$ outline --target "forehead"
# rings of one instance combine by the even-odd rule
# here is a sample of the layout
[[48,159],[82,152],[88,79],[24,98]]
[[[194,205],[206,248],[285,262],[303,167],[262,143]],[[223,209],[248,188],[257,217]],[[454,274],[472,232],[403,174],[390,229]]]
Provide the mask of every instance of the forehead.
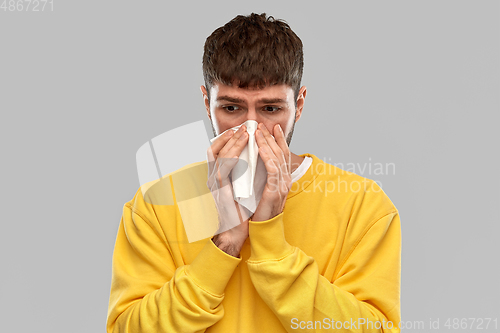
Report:
[[293,102],[293,90],[290,86],[283,84],[274,85],[270,86],[266,86],[263,88],[250,87],[246,88],[241,88],[235,85],[231,86],[220,83],[214,83],[212,86],[210,91],[211,99],[216,100],[220,96],[225,96],[245,100],[250,102],[255,100],[264,99],[281,99],[287,102]]

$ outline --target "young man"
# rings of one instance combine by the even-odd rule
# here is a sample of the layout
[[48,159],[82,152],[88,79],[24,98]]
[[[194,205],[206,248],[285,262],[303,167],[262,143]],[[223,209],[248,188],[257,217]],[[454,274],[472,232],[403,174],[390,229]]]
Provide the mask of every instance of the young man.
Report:
[[[205,86],[201,87],[206,109],[216,136],[251,119],[260,125],[255,133],[260,155],[267,171],[267,180],[256,210],[250,218],[240,217],[239,226],[198,242],[188,243],[174,188],[172,205],[154,205],[139,190],[134,198],[125,205],[113,255],[113,275],[107,325],[107,332],[281,332],[345,330],[351,332],[397,332],[400,318],[400,224],[398,211],[376,183],[328,164],[311,154],[295,155],[288,150],[293,130],[303,111],[306,89],[300,86],[303,64],[302,43],[286,23],[261,15],[254,14],[247,16],[238,16],[207,38],[203,60]],[[216,162],[204,169],[204,178],[191,177],[193,182],[227,183],[228,173],[218,169],[224,161],[236,160],[248,142],[249,136],[244,125],[237,132],[229,131],[215,140],[208,152]],[[225,198],[222,204],[239,206],[231,199]],[[173,184],[173,176],[167,176],[167,184]]]

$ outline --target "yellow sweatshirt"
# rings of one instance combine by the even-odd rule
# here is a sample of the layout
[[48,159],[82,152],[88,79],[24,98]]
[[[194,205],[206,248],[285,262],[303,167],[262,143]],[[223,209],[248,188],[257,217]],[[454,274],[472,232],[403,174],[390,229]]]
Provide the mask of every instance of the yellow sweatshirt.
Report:
[[[239,259],[228,255],[216,247],[210,238],[189,244],[173,190],[173,204],[159,205],[148,203],[140,189],[133,199],[124,206],[113,255],[112,280],[107,325],[107,333],[176,332],[363,332],[399,332],[400,310],[400,257],[401,251],[400,222],[398,212],[390,200],[375,182],[340,169],[324,162],[312,154],[302,154],[314,158],[306,174],[293,184],[283,212],[270,220],[258,222],[249,221],[249,237],[242,248]],[[208,168],[201,168],[206,181]]]

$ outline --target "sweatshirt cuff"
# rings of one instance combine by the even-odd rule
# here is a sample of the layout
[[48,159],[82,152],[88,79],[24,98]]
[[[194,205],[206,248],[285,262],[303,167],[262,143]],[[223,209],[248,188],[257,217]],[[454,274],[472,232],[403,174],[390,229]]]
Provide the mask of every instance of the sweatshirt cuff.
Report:
[[187,274],[192,277],[198,286],[215,295],[223,295],[228,282],[237,266],[241,262],[241,258],[236,258],[227,254],[221,250],[209,239],[205,246],[188,267]]
[[250,220],[249,225],[249,232],[251,248],[251,255],[248,261],[256,261],[275,260],[280,259],[288,255],[294,251],[294,248],[286,241],[284,232],[283,217],[283,212],[269,220],[263,221],[254,221]]

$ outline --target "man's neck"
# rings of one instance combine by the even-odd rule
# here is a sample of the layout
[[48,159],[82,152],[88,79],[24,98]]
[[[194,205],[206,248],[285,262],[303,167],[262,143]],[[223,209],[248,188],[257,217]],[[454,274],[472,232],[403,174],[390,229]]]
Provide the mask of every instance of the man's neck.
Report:
[[304,157],[302,157],[293,153],[291,153],[291,160],[292,164],[291,169],[292,174],[300,165],[304,159]]

